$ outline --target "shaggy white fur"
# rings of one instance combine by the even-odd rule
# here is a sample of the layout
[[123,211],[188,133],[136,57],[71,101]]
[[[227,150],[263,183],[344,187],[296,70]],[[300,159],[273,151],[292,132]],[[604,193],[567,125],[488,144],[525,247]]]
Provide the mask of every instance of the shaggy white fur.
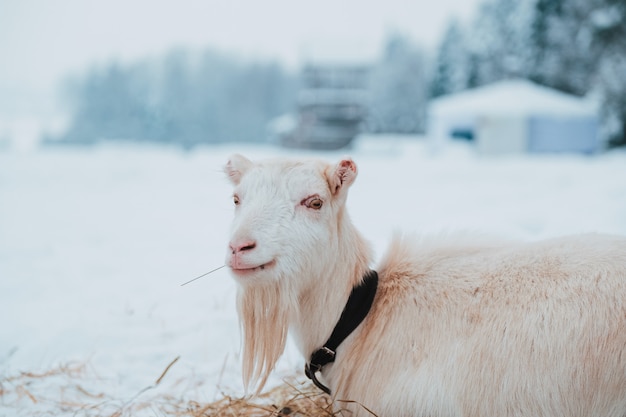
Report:
[[[336,362],[325,367],[323,378],[344,416],[370,415],[368,409],[380,416],[626,416],[626,237],[585,235],[527,244],[460,235],[426,239],[396,236],[378,268],[379,287],[372,309],[362,324],[338,347]],[[287,330],[292,332],[305,360],[328,339],[351,291],[371,265],[371,249],[351,223],[345,208],[348,189],[357,176],[357,165],[348,158],[333,166],[320,161],[294,161],[274,160],[255,163],[235,154],[224,168],[235,188],[233,197],[236,208],[226,260],[238,284],[238,307],[243,335],[243,380],[260,390],[284,348]]]

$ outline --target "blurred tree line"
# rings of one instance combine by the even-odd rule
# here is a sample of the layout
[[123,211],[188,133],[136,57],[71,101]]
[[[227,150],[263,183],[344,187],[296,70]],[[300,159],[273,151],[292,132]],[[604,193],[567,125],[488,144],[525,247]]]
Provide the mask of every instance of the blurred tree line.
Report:
[[435,97],[513,77],[525,78],[546,86],[568,93],[580,96],[590,96],[601,105],[602,131],[604,138],[610,146],[626,145],[626,0],[488,0],[481,7],[474,22],[465,28],[455,21],[451,22],[439,47],[430,92]]
[[80,79],[69,81],[65,89],[72,111],[72,120],[68,130],[59,138],[48,138],[48,142],[75,143],[92,143],[104,140],[121,140],[172,143],[188,147],[201,143],[217,143],[231,141],[264,141],[267,121],[291,109],[297,89],[297,77],[284,71],[277,63],[247,62],[209,50],[199,53],[177,49],[164,57],[129,65],[113,64],[93,69]]
[[[626,145],[626,0],[486,0],[479,9],[473,22],[463,25],[456,21],[451,22],[434,57],[402,35],[396,34],[389,37],[381,57],[372,67],[369,85],[369,113],[364,128],[371,132],[404,133],[423,133],[426,128],[426,107],[429,99],[508,78],[524,78],[577,96],[591,96],[601,104],[603,136],[611,146]],[[200,54],[178,50],[160,58],[129,65],[114,64],[94,69],[80,79],[67,85],[73,116],[69,129],[57,142],[88,143],[109,139],[174,143],[189,147],[199,144],[238,141],[265,141],[268,122],[279,115],[295,111],[299,77],[275,63],[250,62],[208,50]]]
[[[244,61],[231,56],[207,50],[200,54],[178,49],[164,57],[125,65],[115,63],[93,69],[83,76],[66,82],[65,93],[71,108],[72,118],[69,128],[61,137],[45,138],[46,143],[60,143],[87,144],[115,140],[169,143],[190,147],[195,145],[238,141],[261,142],[268,139],[267,126],[272,119],[295,110],[300,81],[299,75],[287,71],[278,64]],[[425,104],[428,98],[428,62],[422,49],[411,43],[406,37],[396,34],[388,40],[383,56],[372,68],[369,80],[369,116],[364,129],[374,132],[419,133],[425,130]]]

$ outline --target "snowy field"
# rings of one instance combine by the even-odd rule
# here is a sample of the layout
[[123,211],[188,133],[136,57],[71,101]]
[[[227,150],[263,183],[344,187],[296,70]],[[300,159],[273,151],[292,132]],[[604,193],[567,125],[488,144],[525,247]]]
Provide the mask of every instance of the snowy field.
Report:
[[[186,286],[180,284],[224,263],[229,223],[232,213],[231,189],[220,170],[230,153],[240,152],[253,159],[277,156],[321,157],[333,161],[349,153],[361,169],[348,201],[351,217],[380,255],[394,230],[407,230],[422,234],[469,230],[526,240],[592,231],[626,235],[626,152],[616,151],[597,156],[513,156],[493,158],[475,155],[470,148],[458,144],[434,153],[421,141],[391,138],[383,139],[361,139],[351,151],[325,154],[289,151],[271,147],[207,147],[188,152],[170,148],[107,145],[93,148],[50,149],[27,153],[0,151],[0,378],[0,416],[44,414],[72,394],[67,387],[79,384],[64,374],[40,386],[18,387],[15,377],[24,372],[42,373],[58,367],[80,367],[79,386],[97,402],[112,398],[110,410],[120,409],[144,388],[153,385],[169,363],[180,357],[150,396],[160,393],[209,402],[224,393],[241,394],[238,327],[235,309],[235,285],[225,268]],[[278,366],[274,381],[300,372],[304,363],[291,345]],[[144,415],[160,415],[148,408]]]

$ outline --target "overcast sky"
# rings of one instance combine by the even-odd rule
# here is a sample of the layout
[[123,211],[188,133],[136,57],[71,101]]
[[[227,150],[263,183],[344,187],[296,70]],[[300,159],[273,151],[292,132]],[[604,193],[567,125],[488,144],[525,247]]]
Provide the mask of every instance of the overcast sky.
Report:
[[405,33],[424,46],[435,46],[451,17],[469,19],[480,0],[447,0],[425,1],[393,0],[374,1],[362,0],[170,0],[0,0],[0,88],[41,88],[49,86],[67,72],[79,72],[94,62],[106,62],[113,59],[130,60],[163,52],[176,46],[202,47],[209,46],[243,55],[276,58],[294,67],[309,53],[311,45],[344,45],[344,51],[373,55],[378,52],[386,35],[395,32]]

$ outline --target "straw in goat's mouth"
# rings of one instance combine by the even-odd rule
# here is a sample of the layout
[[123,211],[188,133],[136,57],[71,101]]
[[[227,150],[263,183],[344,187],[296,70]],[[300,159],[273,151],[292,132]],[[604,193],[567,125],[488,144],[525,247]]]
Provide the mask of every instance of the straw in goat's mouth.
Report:
[[227,265],[223,265],[210,271],[201,275],[186,282],[180,285],[183,286],[184,286],[205,276],[217,271],[218,270],[225,267]]

